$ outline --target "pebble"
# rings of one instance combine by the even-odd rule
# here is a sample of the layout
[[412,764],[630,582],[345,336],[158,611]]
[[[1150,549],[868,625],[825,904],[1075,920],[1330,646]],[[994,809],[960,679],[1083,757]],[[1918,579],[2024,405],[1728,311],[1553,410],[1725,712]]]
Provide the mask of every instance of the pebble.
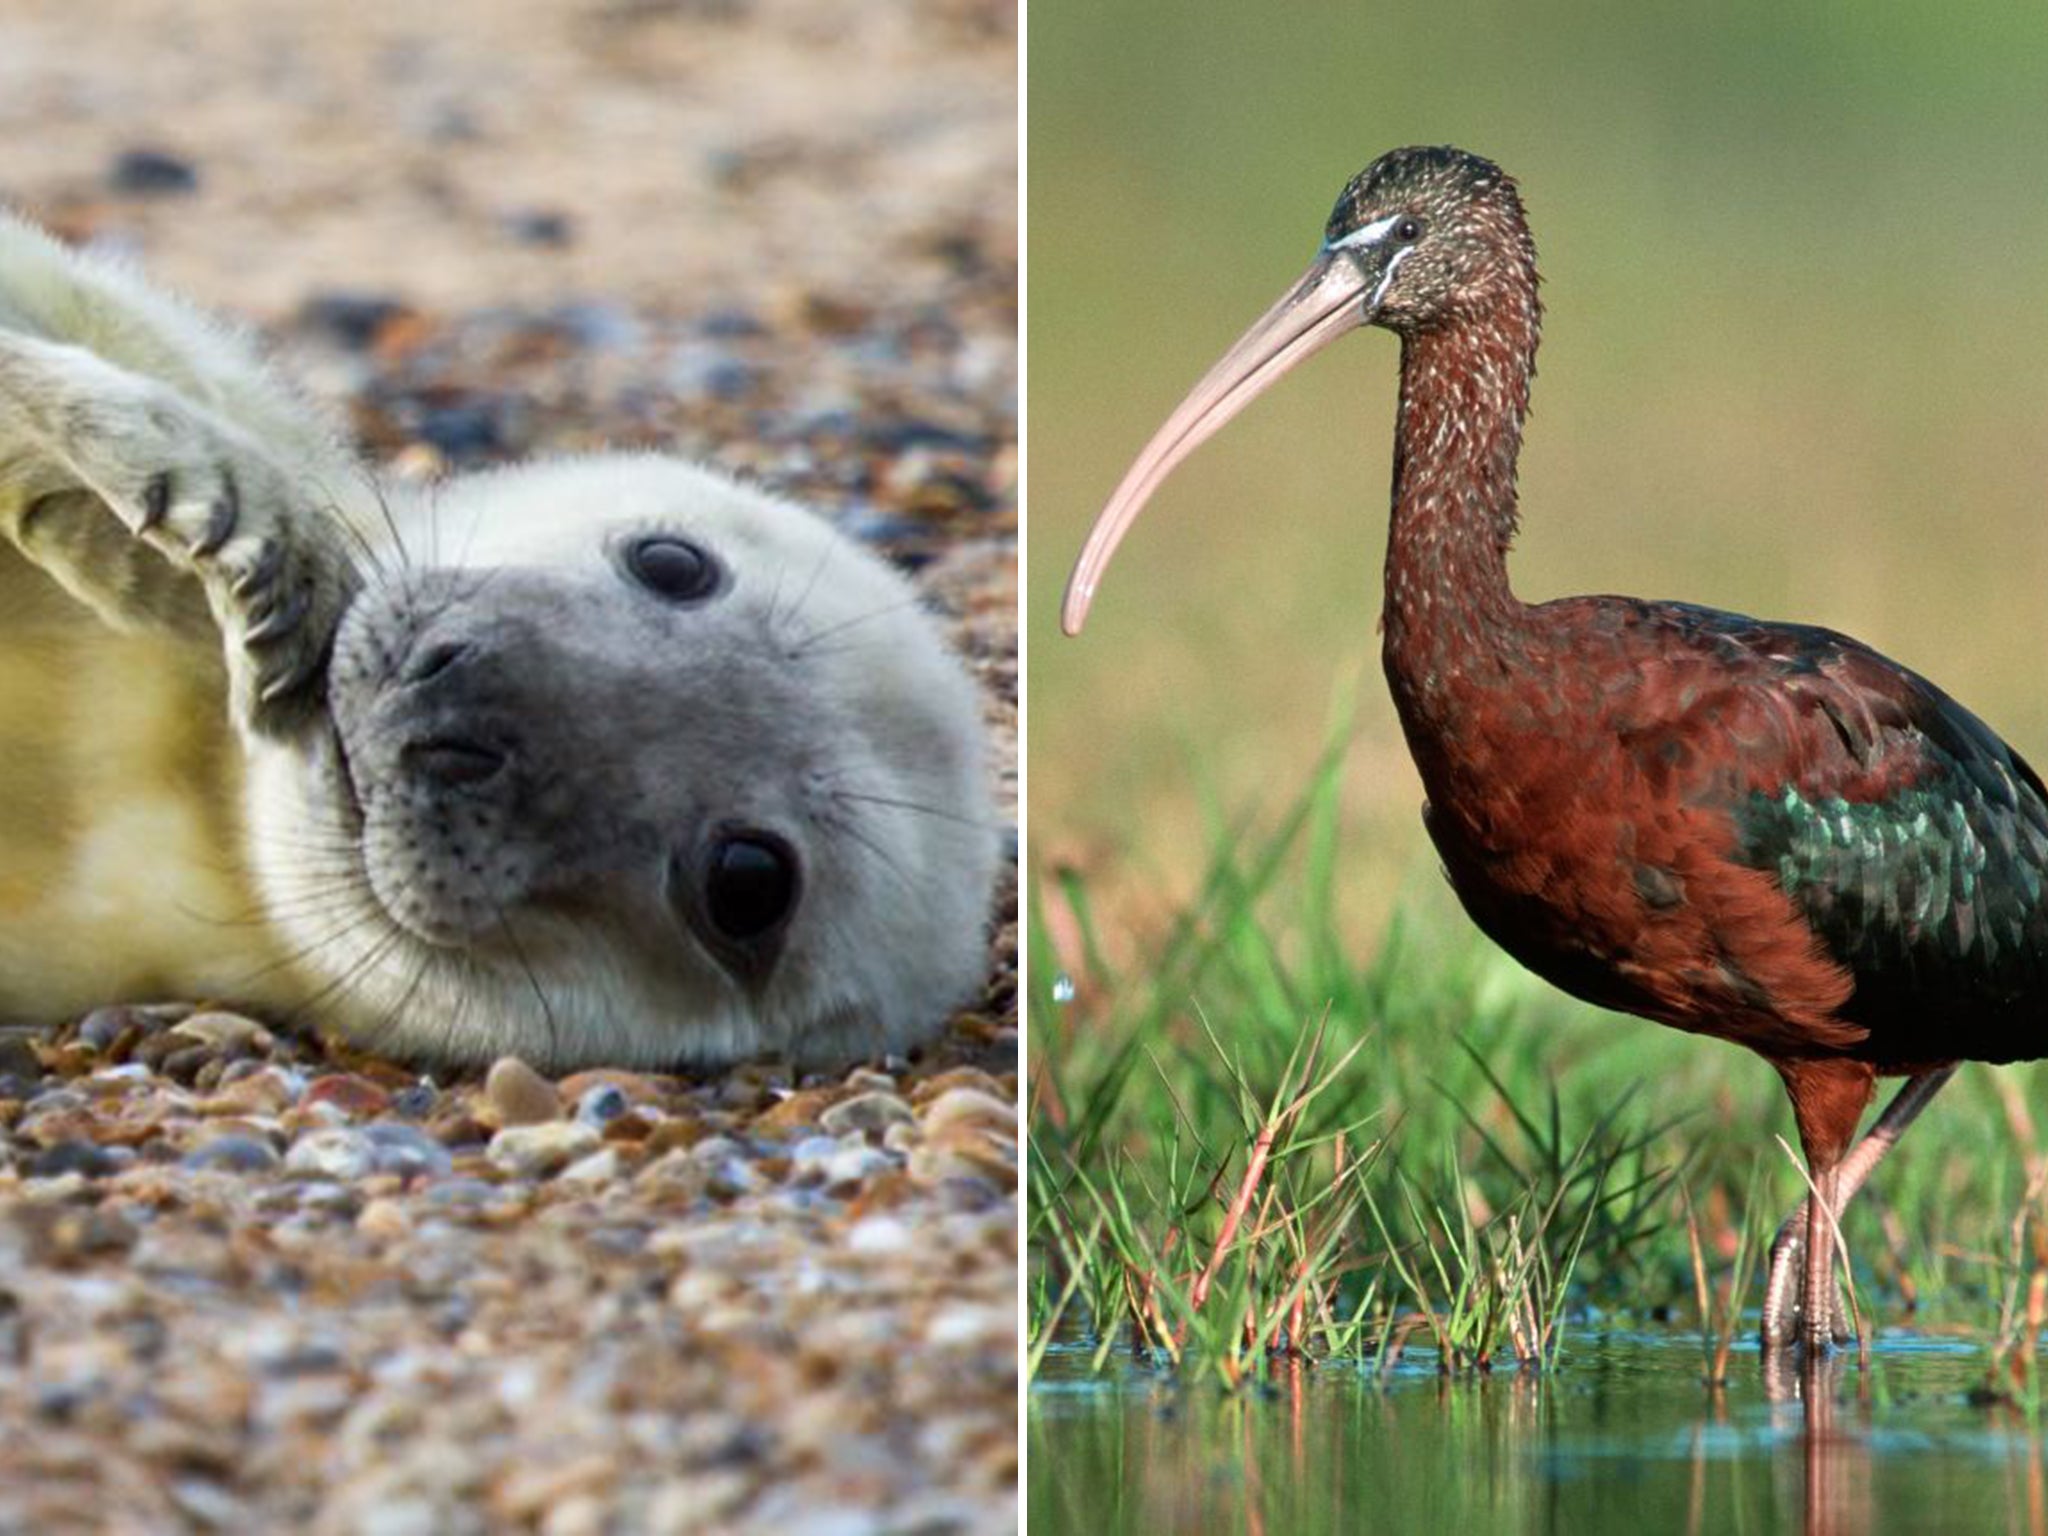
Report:
[[821,1165],[824,1186],[833,1191],[861,1185],[877,1174],[901,1165],[903,1159],[869,1145],[862,1144],[842,1148]]
[[889,1254],[907,1250],[917,1241],[917,1233],[904,1221],[895,1215],[877,1214],[860,1218],[846,1233],[846,1245],[849,1252],[863,1254]]
[[248,1508],[228,1490],[217,1483],[194,1476],[179,1479],[171,1485],[170,1492],[177,1507],[197,1530],[235,1531],[249,1528]]
[[272,1048],[274,1039],[269,1030],[259,1022],[238,1014],[215,1010],[208,1010],[193,1014],[170,1028],[167,1032],[170,1036],[193,1043],[244,1052],[266,1051]]
[[813,1135],[803,1138],[789,1147],[789,1155],[794,1166],[800,1171],[807,1166],[820,1164],[834,1155],[842,1148],[838,1138],[826,1135]]
[[960,1180],[986,1182],[1005,1189],[1014,1189],[1017,1181],[1016,1166],[1012,1158],[980,1147],[928,1143],[907,1153],[906,1168],[913,1178],[926,1185],[937,1185]]
[[387,326],[411,313],[407,305],[394,295],[350,290],[317,291],[302,303],[295,319],[300,326],[324,334],[346,349],[360,351],[369,348]]
[[499,1127],[523,1126],[554,1120],[561,1113],[561,1098],[554,1086],[518,1057],[506,1056],[494,1062],[485,1079],[484,1100]]
[[600,1147],[601,1136],[592,1126],[574,1121],[554,1121],[541,1124],[508,1126],[491,1138],[486,1154],[490,1163],[519,1178],[545,1178]]
[[431,1082],[420,1081],[396,1090],[391,1096],[390,1107],[393,1112],[409,1119],[424,1119],[430,1115],[437,1105],[439,1096]]
[[558,304],[548,311],[545,321],[551,329],[560,332],[572,346],[601,352],[632,351],[643,344],[647,329],[632,309],[622,304],[598,299],[577,299]]
[[498,1186],[479,1178],[455,1174],[426,1186],[422,1199],[429,1205],[471,1215],[494,1205],[502,1198],[503,1193]]
[[819,1118],[820,1127],[835,1136],[857,1131],[881,1136],[892,1124],[914,1121],[915,1116],[909,1104],[893,1092],[877,1090],[863,1093],[842,1100],[824,1111]]
[[275,1115],[296,1103],[304,1091],[304,1083],[294,1074],[273,1065],[224,1085],[194,1105],[198,1113],[209,1116]]
[[363,1132],[353,1127],[331,1127],[309,1131],[294,1142],[284,1158],[287,1172],[316,1175],[346,1182],[364,1179],[377,1168],[375,1147]]
[[715,1468],[665,1481],[653,1494],[647,1507],[647,1530],[652,1531],[680,1536],[685,1533],[720,1529],[754,1494],[754,1482],[742,1469]]
[[985,1129],[1014,1141],[1020,1121],[1015,1103],[979,1088],[955,1087],[943,1092],[923,1105],[919,1118],[926,1135],[935,1136],[958,1127]]
[[507,214],[503,222],[507,233],[515,240],[524,244],[552,248],[565,248],[574,243],[574,220],[567,214],[557,209],[532,208],[516,210]]
[[302,1108],[329,1107],[347,1119],[366,1119],[380,1115],[390,1108],[391,1093],[366,1077],[348,1073],[331,1073],[314,1078],[306,1088],[299,1102]]
[[814,1183],[829,1191],[862,1183],[878,1173],[901,1165],[901,1158],[871,1144],[858,1132],[843,1139],[826,1136],[808,1137],[791,1148],[792,1177],[795,1181]]
[[108,172],[108,182],[116,192],[146,196],[173,196],[191,193],[199,187],[199,174],[191,161],[170,151],[152,146],[137,146],[123,150],[117,155]]
[[619,1069],[600,1068],[576,1072],[562,1079],[558,1086],[563,1098],[577,1102],[596,1086],[607,1085],[615,1087],[635,1106],[658,1104],[671,1099],[679,1089],[674,1079],[661,1079]]
[[583,1123],[602,1126],[624,1115],[632,1103],[624,1090],[612,1083],[597,1083],[588,1088],[576,1102],[575,1118]]
[[413,1228],[412,1219],[403,1203],[393,1198],[377,1198],[366,1203],[356,1217],[356,1230],[376,1241],[387,1242],[408,1236]]
[[22,1034],[11,1031],[0,1032],[0,1078],[11,1079],[20,1084],[29,1085],[42,1081],[45,1071],[41,1057],[31,1040]]
[[452,462],[473,463],[488,457],[503,457],[514,451],[520,434],[509,418],[515,413],[510,405],[492,401],[461,401],[422,408],[412,425],[416,435]]
[[565,1183],[594,1185],[612,1183],[618,1179],[623,1169],[623,1161],[615,1145],[605,1145],[598,1150],[571,1163],[560,1171],[558,1178]]
[[385,1121],[366,1126],[362,1133],[372,1150],[373,1165],[377,1172],[405,1178],[439,1178],[452,1172],[454,1160],[447,1148],[424,1130],[405,1122]]
[[125,1160],[115,1149],[80,1140],[63,1140],[43,1149],[30,1162],[28,1170],[31,1177],[52,1178],[75,1173],[90,1179],[104,1178],[119,1171],[127,1160],[132,1160],[133,1152],[123,1148],[118,1151],[128,1153]]
[[177,1045],[175,1036],[165,1035],[164,1040],[175,1047],[153,1064],[158,1072],[183,1084],[195,1085],[202,1071],[209,1066],[217,1066],[221,1059],[221,1053],[213,1046],[201,1044]]
[[216,1135],[189,1150],[181,1160],[181,1166],[196,1170],[215,1169],[228,1172],[247,1174],[267,1173],[277,1168],[282,1160],[269,1142],[257,1136],[232,1133]]
[[806,1086],[782,1095],[756,1118],[754,1123],[757,1130],[765,1132],[781,1132],[815,1127],[824,1111],[846,1095],[842,1092],[825,1086]]
[[78,1023],[75,1039],[97,1051],[106,1052],[123,1034],[133,1030],[139,1032],[143,1027],[142,1017],[138,1011],[126,1006],[116,1005],[92,1010]]
[[725,1137],[710,1137],[687,1149],[669,1153],[651,1162],[641,1171],[641,1182],[651,1185],[666,1185],[690,1196],[704,1196],[721,1201],[735,1200],[765,1186],[766,1177],[744,1145]]

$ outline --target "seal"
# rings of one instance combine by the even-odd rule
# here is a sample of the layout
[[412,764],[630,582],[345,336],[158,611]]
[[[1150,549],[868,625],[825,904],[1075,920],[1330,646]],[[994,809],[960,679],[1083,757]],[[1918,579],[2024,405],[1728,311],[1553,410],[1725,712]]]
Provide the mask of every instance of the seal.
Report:
[[28,223],[0,214],[0,1017],[43,1022],[115,999],[208,998],[311,1019],[358,1046],[427,1063],[481,1062],[509,1052],[541,1065],[714,1065],[766,1050],[814,1064],[903,1049],[933,1033],[985,976],[988,909],[998,858],[979,695],[905,578],[808,511],[675,457],[615,454],[537,461],[418,488],[379,481],[245,339],[108,260],[67,249]]

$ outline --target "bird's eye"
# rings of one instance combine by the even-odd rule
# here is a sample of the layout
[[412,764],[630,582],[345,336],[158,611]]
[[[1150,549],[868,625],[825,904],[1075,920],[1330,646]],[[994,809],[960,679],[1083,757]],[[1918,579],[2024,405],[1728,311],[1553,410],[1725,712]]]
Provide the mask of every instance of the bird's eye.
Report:
[[1398,240],[1410,244],[1420,239],[1424,231],[1424,226],[1420,220],[1412,216],[1402,218],[1394,227],[1393,233]]
[[625,570],[639,585],[664,600],[679,604],[697,603],[716,595],[724,583],[724,571],[715,559],[697,544],[672,534],[644,536],[627,545],[622,555]]
[[723,938],[735,944],[751,944],[778,930],[795,906],[799,883],[795,856],[785,843],[770,834],[749,832],[727,835],[713,845],[705,872],[705,907],[708,920]]

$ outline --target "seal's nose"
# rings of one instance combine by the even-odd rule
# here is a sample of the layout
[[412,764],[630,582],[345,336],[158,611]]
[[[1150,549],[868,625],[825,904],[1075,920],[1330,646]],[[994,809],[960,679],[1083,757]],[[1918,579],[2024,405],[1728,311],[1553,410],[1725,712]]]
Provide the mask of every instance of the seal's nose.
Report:
[[461,790],[479,789],[504,771],[509,756],[503,751],[475,740],[438,738],[410,744],[402,750],[402,757],[409,769],[447,788]]
[[442,641],[420,647],[405,664],[401,672],[401,682],[407,685],[418,685],[431,680],[473,655],[475,648],[472,643],[465,641]]

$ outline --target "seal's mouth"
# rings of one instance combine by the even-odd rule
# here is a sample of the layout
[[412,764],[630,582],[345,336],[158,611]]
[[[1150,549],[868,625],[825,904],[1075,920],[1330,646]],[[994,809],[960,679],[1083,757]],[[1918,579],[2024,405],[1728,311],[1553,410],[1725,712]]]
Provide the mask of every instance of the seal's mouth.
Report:
[[[335,793],[336,808],[340,811],[344,829],[348,835],[349,846],[360,854],[360,844],[366,822],[366,813],[345,737],[339,729],[330,725],[327,734],[333,765],[332,782]],[[356,861],[360,866],[361,860],[359,855]]]

